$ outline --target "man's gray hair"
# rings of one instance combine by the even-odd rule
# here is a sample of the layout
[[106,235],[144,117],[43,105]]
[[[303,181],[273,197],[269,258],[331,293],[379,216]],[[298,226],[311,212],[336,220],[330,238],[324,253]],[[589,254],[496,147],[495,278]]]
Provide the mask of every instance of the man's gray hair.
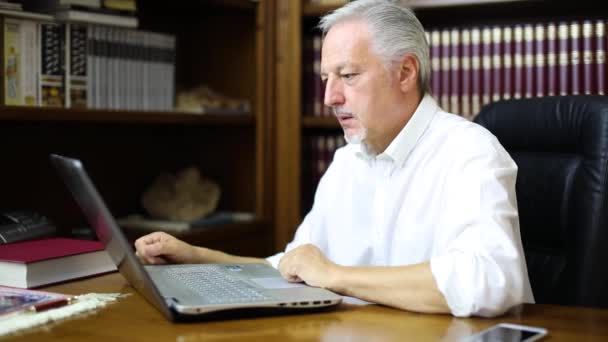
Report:
[[332,12],[322,17],[318,26],[321,30],[324,37],[331,28],[338,23],[353,19],[363,19],[369,26],[372,37],[372,47],[388,69],[395,63],[401,62],[405,54],[412,54],[417,58],[419,65],[418,86],[422,94],[430,93],[430,63],[428,42],[422,25],[413,12],[398,0],[355,0]]

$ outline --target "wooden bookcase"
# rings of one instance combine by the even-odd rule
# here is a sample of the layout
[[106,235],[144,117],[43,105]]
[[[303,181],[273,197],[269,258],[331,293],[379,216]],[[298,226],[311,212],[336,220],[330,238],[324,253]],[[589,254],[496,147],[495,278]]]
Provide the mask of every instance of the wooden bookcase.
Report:
[[[273,124],[274,110],[273,94],[274,84],[274,1],[223,0],[219,1],[182,1],[169,4],[159,1],[138,1],[139,29],[175,34],[177,42],[176,89],[182,89],[205,83],[220,93],[250,100],[252,111],[241,115],[202,115],[168,112],[148,112],[9,107],[0,107],[0,150],[4,161],[0,179],[0,209],[32,209],[50,217],[60,229],[62,235],[69,235],[72,229],[86,226],[86,222],[49,161],[48,153],[58,153],[82,159],[93,180],[115,216],[119,217],[141,210],[140,195],[161,172],[174,172],[191,165],[198,166],[204,175],[220,183],[222,194],[218,209],[253,212],[257,220],[246,224],[235,224],[179,235],[187,241],[240,254],[264,256],[272,252],[274,237],[273,212],[274,190]],[[129,237],[133,239],[146,232],[128,231]]]
[[[318,5],[305,0],[277,2],[278,53],[277,78],[277,146],[280,146],[276,154],[277,164],[281,166],[281,172],[277,174],[276,190],[281,199],[277,200],[276,233],[275,248],[281,248],[292,239],[295,230],[312,204],[312,190],[302,179],[307,176],[302,154],[304,142],[308,136],[322,132],[340,133],[341,129],[334,117],[311,117],[302,112],[302,37],[316,25],[320,16],[336,8],[336,6]],[[601,5],[596,2],[587,1],[577,2],[566,1],[526,0],[410,0],[410,5],[425,26],[446,27],[462,25],[480,25],[496,23],[510,23],[525,20],[532,21],[563,17],[569,18],[596,17],[601,16]]]

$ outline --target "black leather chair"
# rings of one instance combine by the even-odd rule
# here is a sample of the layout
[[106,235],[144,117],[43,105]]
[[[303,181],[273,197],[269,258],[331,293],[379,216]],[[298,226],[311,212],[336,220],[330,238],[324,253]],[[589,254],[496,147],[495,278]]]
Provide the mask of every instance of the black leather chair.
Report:
[[516,162],[519,168],[516,187],[522,237],[531,284],[537,303],[608,307],[608,96],[564,96],[501,101],[485,106],[475,120],[494,134]]

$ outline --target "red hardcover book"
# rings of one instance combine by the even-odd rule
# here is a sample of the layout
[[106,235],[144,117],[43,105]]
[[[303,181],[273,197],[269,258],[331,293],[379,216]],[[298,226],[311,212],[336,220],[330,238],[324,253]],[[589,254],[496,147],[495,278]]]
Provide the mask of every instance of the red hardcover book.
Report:
[[504,81],[502,77],[503,61],[503,57],[502,44],[503,36],[502,28],[498,26],[492,28],[492,95],[491,97],[493,102],[500,100],[502,95],[504,85]]
[[597,94],[602,95],[606,94],[605,74],[606,72],[605,54],[606,44],[605,39],[606,35],[605,30],[605,24],[603,20],[597,20],[595,23],[595,50],[596,48],[595,54],[596,84]]
[[479,28],[473,28],[471,31],[471,111],[473,115],[477,115],[481,108],[481,37],[481,33]]
[[535,81],[534,76],[535,71],[535,67],[534,36],[534,27],[530,24],[526,24],[524,27],[524,60],[523,58],[524,66],[524,97],[529,98],[535,95],[535,90],[534,85]]
[[581,60],[581,27],[580,23],[576,21],[572,21],[569,28],[570,34],[570,58],[569,73],[571,78],[570,85],[570,94],[575,95],[581,94],[581,69],[582,65]]
[[596,92],[593,86],[597,83],[594,80],[594,60],[593,56],[594,52],[593,43],[593,25],[591,20],[584,20],[582,26],[582,60],[581,58],[582,66],[582,93],[586,95],[595,94]]
[[558,51],[557,46],[557,27],[555,23],[549,23],[547,26],[546,34],[547,42],[547,56],[546,60],[547,68],[546,66],[547,74],[547,96],[553,96],[557,94],[558,84],[558,62],[557,55]]
[[449,105],[450,89],[450,33],[449,29],[443,29],[441,33],[441,88],[440,105],[443,110],[450,111]]
[[450,32],[450,78],[451,82],[450,89],[450,102],[449,111],[453,113],[460,114],[459,102],[461,94],[460,83],[461,79],[460,66],[460,52],[461,48],[460,35],[459,29],[453,28]]
[[570,80],[568,71],[570,62],[569,55],[569,30],[567,22],[560,22],[558,28],[558,48],[559,54],[558,61],[559,67],[558,78],[559,80],[558,95],[569,95],[569,84]]
[[486,105],[491,101],[492,89],[492,71],[493,67],[492,62],[492,29],[489,27],[484,27],[482,30],[481,48],[481,52],[482,58],[481,57],[482,77],[482,86],[481,99],[482,105]]
[[522,25],[516,25],[514,28],[514,42],[513,46],[514,50],[513,58],[514,68],[513,75],[514,73],[513,96],[516,100],[522,97],[524,90],[523,72],[524,68],[523,60],[524,56],[524,49],[523,34],[524,30]]
[[48,238],[0,245],[0,285],[24,288],[30,288],[63,281],[117,270],[101,242],[63,238]]
[[472,118],[474,114],[471,109],[471,30],[467,28],[461,30],[461,40],[462,44],[461,49],[461,97],[460,101],[461,105],[461,114],[466,118]]
[[431,86],[433,95],[436,100],[439,100],[441,96],[441,41],[440,30],[435,29],[430,32],[430,53],[432,73],[431,80]]
[[546,82],[547,71],[546,68],[546,32],[544,24],[536,24],[534,28],[535,42],[535,88],[536,91],[535,96],[540,97],[547,95]]
[[322,116],[323,112],[324,102],[324,97],[325,89],[324,84],[321,79],[321,73],[320,69],[321,55],[322,37],[319,35],[315,35],[313,38],[313,69],[314,77],[313,75],[314,82],[313,116]]
[[504,99],[510,99],[513,95],[513,70],[514,72],[513,63],[513,30],[510,26],[506,26],[502,28],[503,39],[502,40],[503,57],[502,80],[503,78],[502,97]]

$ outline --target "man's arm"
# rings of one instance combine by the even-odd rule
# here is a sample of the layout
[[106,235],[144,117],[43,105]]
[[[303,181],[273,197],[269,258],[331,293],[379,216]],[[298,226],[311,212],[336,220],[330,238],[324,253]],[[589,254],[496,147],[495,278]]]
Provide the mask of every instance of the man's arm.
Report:
[[381,267],[355,267],[341,266],[333,263],[326,258],[316,246],[308,244],[299,247],[291,251],[284,256],[279,265],[279,270],[285,278],[291,281],[305,281],[308,285],[326,288],[341,294],[401,309],[419,312],[434,313],[451,313],[443,294],[439,291],[428,262],[409,266]]
[[194,264],[197,263],[262,263],[269,264],[265,259],[248,257],[237,256],[214,250],[202,247],[193,246],[166,233],[162,232],[156,232],[143,236],[135,241],[136,254],[143,263],[149,264],[184,263]]

